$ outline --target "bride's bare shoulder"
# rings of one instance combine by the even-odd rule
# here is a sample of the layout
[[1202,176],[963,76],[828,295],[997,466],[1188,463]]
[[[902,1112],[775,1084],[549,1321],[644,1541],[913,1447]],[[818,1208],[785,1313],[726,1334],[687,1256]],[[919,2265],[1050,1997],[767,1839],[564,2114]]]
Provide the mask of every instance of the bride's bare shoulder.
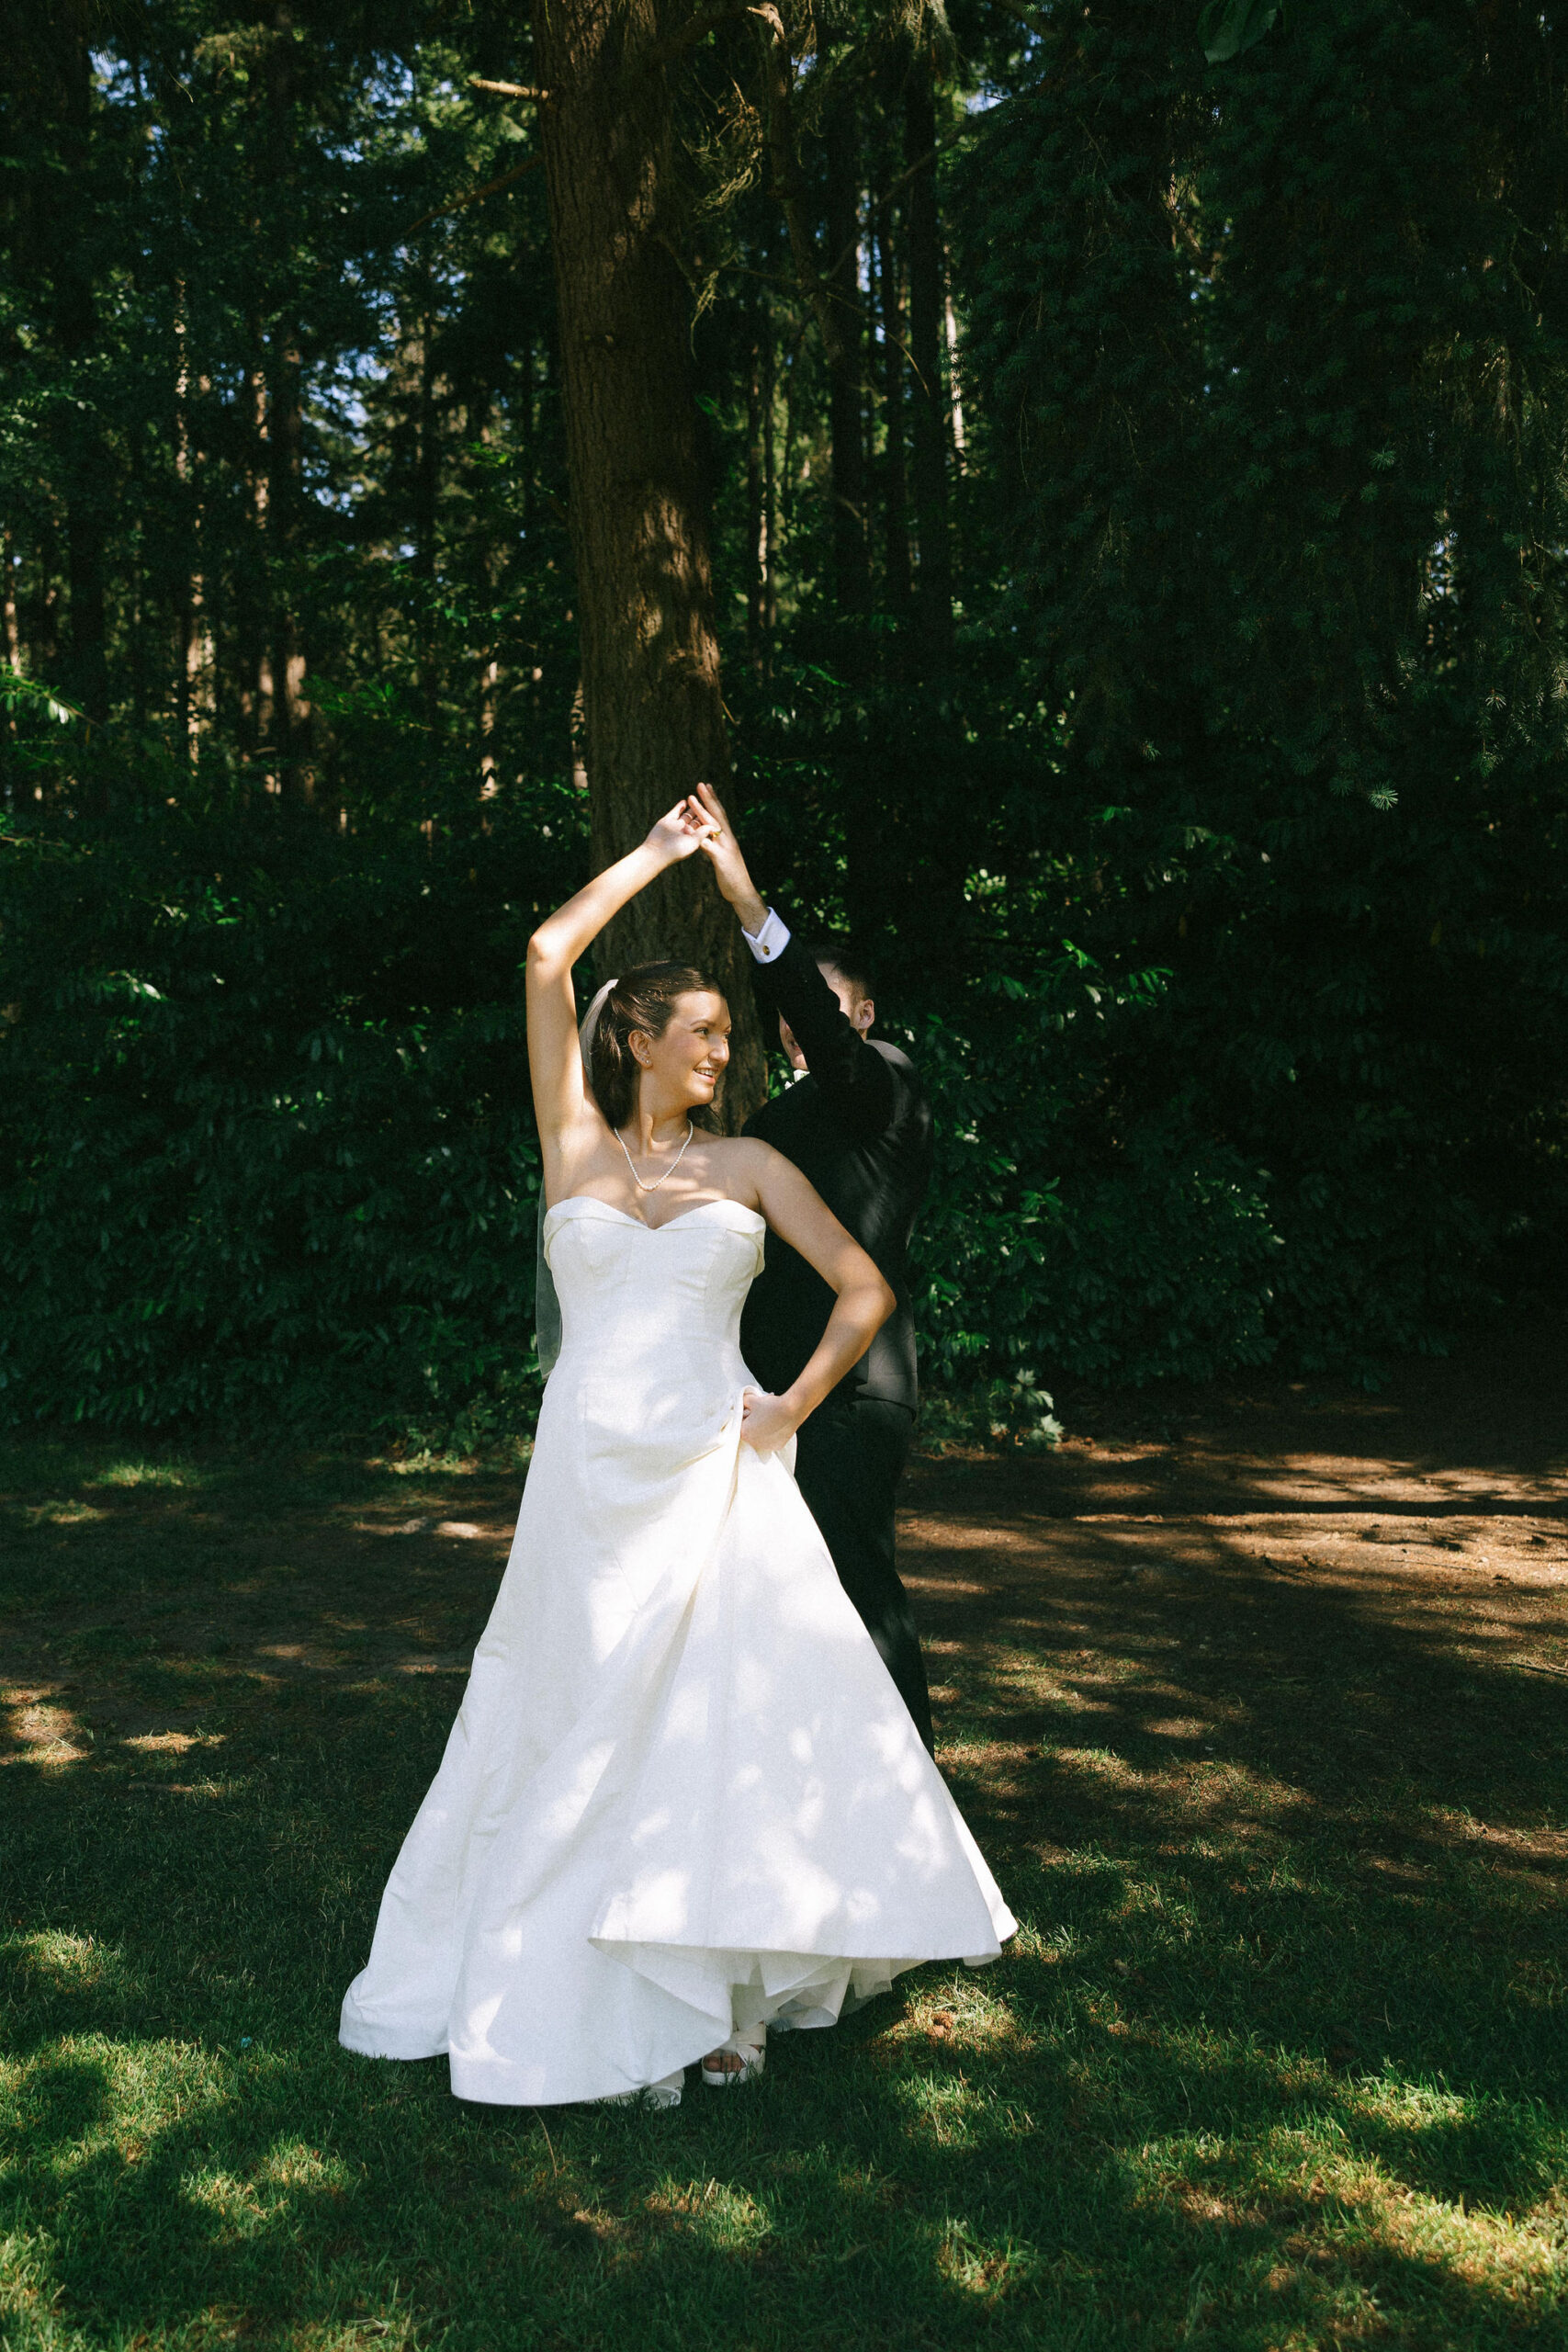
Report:
[[709,1146],[709,1163],[715,1176],[731,1197],[754,1205],[754,1194],[766,1181],[769,1170],[782,1162],[782,1156],[772,1147],[753,1136],[714,1137]]

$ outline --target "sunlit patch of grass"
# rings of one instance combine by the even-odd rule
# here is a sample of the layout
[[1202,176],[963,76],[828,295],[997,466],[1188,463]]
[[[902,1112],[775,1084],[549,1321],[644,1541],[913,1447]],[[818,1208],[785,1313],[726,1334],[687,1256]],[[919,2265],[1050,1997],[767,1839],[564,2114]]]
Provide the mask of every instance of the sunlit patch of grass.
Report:
[[895,2096],[916,2137],[942,2149],[976,2147],[987,2133],[984,2130],[990,2103],[985,2091],[960,2074],[938,2075],[928,2071],[903,2075],[896,2082]]
[[107,1976],[121,1977],[125,1966],[123,1951],[96,1939],[59,1929],[25,1933],[0,1940],[0,1949],[9,1968],[44,1986],[78,1990],[102,1986]]
[[0,2341],[8,2352],[85,2352],[85,2338],[60,2319],[54,2307],[58,2291],[53,2283],[50,2243],[42,2233],[19,2232],[0,2233]]
[[1023,1767],[1029,1760],[1029,1750],[1021,1745],[987,1739],[959,1726],[939,1742],[938,1760],[943,1769],[955,1776],[975,1772],[994,1773],[1010,1767]]
[[1112,1749],[1053,1746],[1044,1751],[1056,1768],[1065,1773],[1125,1790],[1141,1789],[1164,1778],[1164,1774],[1143,1771]]
[[181,2186],[187,2201],[214,2222],[220,2235],[229,2239],[253,2237],[268,2225],[271,2217],[264,2207],[256,2183],[219,2170],[186,2177]]
[[876,2051],[883,2059],[911,2057],[927,2060],[935,2050],[957,2059],[971,2055],[1020,2062],[1036,2047],[1036,2035],[1030,2023],[1021,2018],[1003,1992],[989,1989],[970,1972],[952,1972],[940,1976],[923,1974],[910,1994],[904,2008],[876,2037]]
[[44,2053],[0,2065],[0,2154],[13,2177],[21,2172],[69,2194],[73,2182],[101,2183],[106,2159],[117,2169],[141,2166],[157,2149],[167,2130],[220,2111],[229,2096],[229,2069],[220,2057],[185,2045],[151,2041],[123,2042],[99,2033],[60,2034]]
[[995,2306],[1029,2286],[1042,2269],[1038,2248],[1008,2233],[989,2238],[963,2221],[950,2221],[942,2229],[934,2249],[934,2267],[944,2282],[985,2305]]
[[145,1757],[183,1756],[196,1748],[216,1747],[223,1744],[225,1734],[168,1730],[161,1733],[128,1736],[119,1744],[126,1748]]
[[252,2171],[242,2176],[217,2166],[201,2166],[182,2176],[180,2191],[189,2204],[209,2216],[221,2233],[230,2238],[253,2238],[274,2228],[289,2214],[297,2193],[303,2190],[342,2197],[351,2185],[351,2170],[341,2159],[324,2157],[321,2151],[296,2142],[280,2143],[268,2151]]
[[[1361,2287],[1393,2266],[1407,2266],[1466,2290],[1483,2289],[1517,2315],[1545,2315],[1568,2295],[1562,2240],[1506,2212],[1457,2203],[1414,2185],[1359,2143],[1352,2117],[1320,2111],[1238,2139],[1209,2132],[1145,2144],[1122,2160],[1136,2202],[1172,2211],[1188,2226],[1222,2243],[1239,2234],[1255,2242],[1249,2268],[1263,2267],[1269,2292],[1302,2287],[1328,2267],[1358,2272]],[[1412,2086],[1389,2084],[1388,2103],[1407,2109],[1421,2096]],[[1465,2102],[1444,2103],[1461,2115]]]
[[1547,1961],[1522,1957],[1515,1964],[1504,1995],[1507,2000],[1539,2009],[1562,2009],[1568,2006],[1568,1973],[1562,1965]]
[[146,1487],[175,1490],[197,1487],[204,1482],[191,1464],[133,1458],[112,1462],[98,1471],[91,1484],[121,1488]]
[[33,1527],[51,1526],[73,1527],[102,1520],[107,1515],[103,1510],[78,1498],[65,1499],[52,1498],[24,1507],[21,1515],[25,1524]]
[[0,1766],[25,1764],[51,1771],[85,1760],[92,1754],[95,1743],[93,1732],[82,1724],[75,1710],[62,1703],[57,1690],[5,1690],[0,1695],[6,1714],[6,1736],[15,1744],[10,1753],[0,1757]]
[[740,2255],[754,2253],[772,2233],[773,2221],[763,2203],[755,2196],[710,2177],[678,2184],[672,2177],[661,2182],[644,2201],[647,2211],[690,2233],[699,2244],[716,2252]]

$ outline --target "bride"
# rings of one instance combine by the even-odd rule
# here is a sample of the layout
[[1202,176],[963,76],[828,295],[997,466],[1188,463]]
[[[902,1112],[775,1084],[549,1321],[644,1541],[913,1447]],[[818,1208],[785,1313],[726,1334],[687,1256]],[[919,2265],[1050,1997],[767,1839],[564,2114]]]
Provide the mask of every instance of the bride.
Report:
[[[547,1201],[543,1243],[564,1315],[510,1559],[444,1758],[387,1883],[368,1963],[344,1996],[339,2037],[353,2051],[405,2060],[448,2054],[453,2092],[470,2100],[535,2105],[643,2095],[673,2105],[689,2064],[721,2089],[761,2071],[768,2026],[823,2026],[924,1959],[994,1960],[1015,1924],[837,1575],[791,1476],[794,1432],[863,1352],[894,1304],[887,1284],[797,1170],[765,1144],[702,1128],[728,1057],[725,999],[694,968],[645,965],[611,984],[580,1053],[571,968],[609,920],[663,869],[700,850],[714,820],[689,799],[539,927],[528,948],[526,1021]],[[773,1396],[752,1385],[738,1349],[739,1317],[770,1227],[804,1256],[837,1295],[820,1344],[790,1391]]]

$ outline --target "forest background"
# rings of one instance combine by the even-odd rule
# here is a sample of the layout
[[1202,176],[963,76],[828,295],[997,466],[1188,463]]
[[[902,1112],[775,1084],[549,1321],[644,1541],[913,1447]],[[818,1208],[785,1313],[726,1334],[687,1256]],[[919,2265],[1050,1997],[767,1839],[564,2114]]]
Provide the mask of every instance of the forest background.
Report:
[[[1266,1362],[1372,1378],[1392,1353],[1443,1348],[1501,1300],[1562,1280],[1568,1053],[1563,36],[1540,0],[778,0],[778,6],[541,0],[536,20],[489,0],[0,0],[0,1419],[415,1431],[468,1443],[528,1421],[536,1180],[518,976],[529,929],[619,836],[706,771],[727,781],[760,885],[792,923],[849,927],[876,956],[882,1023],[931,1080],[942,1142],[915,1266],[925,1376],[1026,1438],[1049,1430],[1042,1383],[1201,1378]],[[643,390],[622,384],[627,472],[676,519],[690,591],[673,628],[658,582],[593,572],[583,388],[617,368],[617,334],[585,327],[583,198],[629,220]],[[685,948],[710,919],[674,899],[648,915]],[[659,676],[618,656],[662,645]]]

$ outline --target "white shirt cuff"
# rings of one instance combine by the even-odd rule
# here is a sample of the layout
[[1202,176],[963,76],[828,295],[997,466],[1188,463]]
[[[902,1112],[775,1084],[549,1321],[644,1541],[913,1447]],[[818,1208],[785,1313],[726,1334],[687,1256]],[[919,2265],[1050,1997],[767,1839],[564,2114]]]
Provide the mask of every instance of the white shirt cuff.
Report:
[[742,934],[752,956],[760,963],[767,964],[776,960],[790,942],[791,932],[773,910],[769,907],[763,924],[756,934],[744,931]]

